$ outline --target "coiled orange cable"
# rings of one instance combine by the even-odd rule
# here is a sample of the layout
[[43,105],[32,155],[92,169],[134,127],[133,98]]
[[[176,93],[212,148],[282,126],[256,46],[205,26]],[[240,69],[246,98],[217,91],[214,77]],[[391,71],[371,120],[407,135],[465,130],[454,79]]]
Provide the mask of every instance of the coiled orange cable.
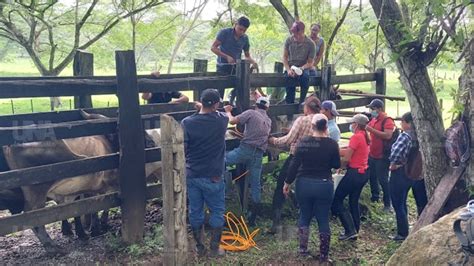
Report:
[[[230,231],[224,231],[222,234],[220,247],[228,251],[243,251],[247,250],[252,247],[259,249],[253,239],[258,233],[261,229],[257,229],[250,233],[246,223],[242,215],[239,220],[232,212],[228,212],[225,216],[226,218],[228,227]],[[239,234],[241,230],[243,235]]]

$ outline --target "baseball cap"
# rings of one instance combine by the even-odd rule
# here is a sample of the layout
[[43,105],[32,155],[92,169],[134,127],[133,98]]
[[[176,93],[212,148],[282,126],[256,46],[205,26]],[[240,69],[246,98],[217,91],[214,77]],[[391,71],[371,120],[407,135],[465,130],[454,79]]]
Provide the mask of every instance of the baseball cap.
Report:
[[305,24],[301,21],[295,21],[292,25],[291,29],[290,27],[290,32],[295,33],[302,31],[304,31],[305,27]]
[[219,92],[215,89],[205,89],[202,93],[200,99],[203,105],[207,107],[211,106],[216,103],[221,102],[221,100]]
[[346,122],[353,123],[355,123],[354,122],[361,125],[367,125],[369,121],[368,117],[362,114],[356,114],[350,119]]
[[365,107],[370,108],[372,109],[375,108],[383,108],[384,106],[384,104],[382,100],[378,99],[373,99],[370,103],[370,104]]
[[268,108],[270,106],[270,102],[268,98],[264,96],[261,96],[256,100],[256,104],[260,104],[266,106]]
[[336,105],[333,101],[326,100],[325,102],[324,100],[321,106],[321,107],[325,109],[330,110],[331,114],[335,116],[337,116],[340,114],[337,112]]
[[314,125],[316,125],[317,122],[321,120],[325,120],[328,121],[328,119],[326,115],[318,113],[318,114],[313,115],[311,122]]

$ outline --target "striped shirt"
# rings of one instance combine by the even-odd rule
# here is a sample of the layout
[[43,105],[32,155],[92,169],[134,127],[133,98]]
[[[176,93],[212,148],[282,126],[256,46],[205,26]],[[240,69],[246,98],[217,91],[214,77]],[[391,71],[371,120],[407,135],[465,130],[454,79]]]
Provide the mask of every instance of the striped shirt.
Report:
[[407,163],[408,154],[411,148],[412,144],[412,139],[411,135],[407,132],[402,132],[399,136],[393,145],[392,144],[391,153],[389,159],[391,163],[392,164],[399,165],[403,165]]
[[311,121],[314,114],[309,114],[311,115],[301,116],[296,119],[291,128],[289,133],[282,137],[274,139],[275,145],[290,145],[290,154],[294,155],[296,150],[296,146],[300,139],[304,136],[312,135],[313,131]]

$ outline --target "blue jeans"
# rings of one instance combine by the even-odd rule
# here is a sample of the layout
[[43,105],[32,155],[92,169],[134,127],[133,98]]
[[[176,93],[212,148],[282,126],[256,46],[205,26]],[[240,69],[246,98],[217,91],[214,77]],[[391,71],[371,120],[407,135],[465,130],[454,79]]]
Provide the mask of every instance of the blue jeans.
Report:
[[[289,77],[287,72],[284,73],[284,76],[288,79],[294,79],[299,80],[301,90],[299,103],[305,102],[304,101],[309,88],[309,76],[310,74],[309,69],[306,69],[301,76],[291,77]],[[296,92],[296,87],[286,87],[286,97],[285,99],[287,104],[293,104],[295,100]]]
[[296,180],[296,196],[300,209],[300,214],[298,224],[299,227],[308,227],[313,217],[315,217],[318,224],[319,232],[322,233],[330,233],[329,219],[329,215],[334,193],[334,184],[332,180],[328,179],[320,179],[305,177],[298,177]]
[[355,228],[358,233],[360,226],[360,216],[359,201],[362,190],[364,186],[367,182],[369,178],[367,171],[363,174],[359,173],[357,169],[347,168],[347,172],[338,185],[335,192],[332,207],[332,212],[337,215],[338,215],[346,211],[346,209],[344,206],[344,200],[348,195],[349,201],[349,210],[352,217]]
[[390,196],[390,186],[388,180],[389,167],[390,163],[388,159],[375,159],[369,156],[370,187],[371,189],[371,199],[374,201],[378,201],[380,194],[380,190],[379,183],[382,188],[383,194],[383,202],[385,207],[391,207]]
[[249,172],[248,176],[250,181],[251,191],[251,198],[254,203],[261,203],[261,188],[260,177],[262,169],[262,165],[263,151],[257,148],[241,143],[239,147],[231,151],[226,154],[226,165],[245,164],[247,169]]
[[391,191],[390,189],[391,194],[392,204],[395,211],[396,216],[397,228],[397,234],[404,237],[408,237],[409,231],[408,217],[407,200],[408,192],[415,182],[406,177],[404,167],[402,167],[391,172],[390,181]]
[[209,223],[212,228],[222,227],[224,224],[225,200],[225,195],[224,182],[223,178],[216,182],[211,180],[210,178],[187,178],[187,185],[189,205],[189,220],[192,228],[195,229],[201,228],[204,223],[204,202],[210,210],[210,218]]

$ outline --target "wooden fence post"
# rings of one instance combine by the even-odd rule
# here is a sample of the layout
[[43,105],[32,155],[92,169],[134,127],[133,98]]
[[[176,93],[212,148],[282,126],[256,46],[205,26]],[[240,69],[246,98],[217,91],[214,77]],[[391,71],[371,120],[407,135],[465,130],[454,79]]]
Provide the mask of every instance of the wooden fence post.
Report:
[[235,88],[237,92],[237,106],[242,112],[250,108],[250,65],[248,60],[238,60],[237,64],[236,73],[236,84]]
[[[386,95],[386,69],[384,68],[378,68],[376,71],[376,94],[385,95]],[[380,99],[384,102],[385,105],[385,98],[384,99]]]
[[119,107],[118,122],[120,149],[119,175],[121,192],[122,240],[128,244],[140,242],[143,238],[146,197],[144,134],[139,106],[137,76],[134,51],[116,51],[115,55],[116,63],[117,92]]
[[[202,59],[194,59],[194,61],[193,72],[198,73],[206,73],[208,70],[208,60]],[[194,101],[199,101],[200,95],[200,91],[198,90],[194,90],[193,93],[193,97]]]
[[[93,54],[81,50],[77,50],[74,57],[73,68],[73,76],[94,76],[93,69]],[[93,108],[92,102],[91,95],[81,95],[79,96],[74,96],[74,109],[85,108]]]
[[329,65],[324,66],[322,70],[321,77],[320,95],[320,99],[321,101],[328,100],[329,98],[331,82],[332,70],[332,65],[327,64]]
[[186,265],[188,244],[187,239],[186,206],[186,187],[183,131],[179,123],[173,117],[166,115],[160,115],[161,136],[162,180],[163,218],[164,252],[164,256],[163,265]]

